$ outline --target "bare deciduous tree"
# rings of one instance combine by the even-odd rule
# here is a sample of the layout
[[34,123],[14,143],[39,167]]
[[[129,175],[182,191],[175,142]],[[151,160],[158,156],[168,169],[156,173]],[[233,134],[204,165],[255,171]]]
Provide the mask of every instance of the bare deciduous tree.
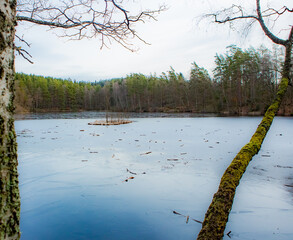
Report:
[[293,32],[293,26],[289,24],[287,39],[281,39],[270,30],[267,26],[264,19],[267,18],[274,18],[273,21],[277,21],[280,16],[286,13],[292,13],[293,10],[285,6],[279,10],[269,8],[264,11],[261,11],[260,0],[256,0],[256,5],[255,14],[246,15],[243,6],[232,5],[231,7],[216,13],[206,15],[206,17],[213,17],[215,22],[221,24],[227,23],[231,24],[236,21],[245,19],[251,21],[247,24],[258,22],[266,36],[275,43],[284,46],[286,51],[285,60],[282,72],[282,77],[277,94],[275,99],[268,109],[263,118],[255,133],[252,137],[249,143],[244,146],[236,156],[222,177],[218,190],[214,195],[213,199],[206,213],[202,228],[197,239],[202,240],[215,239],[213,240],[222,239],[228,218],[229,214],[231,210],[236,189],[251,159],[260,149],[263,141],[271,125],[275,115],[278,111],[282,100],[286,92],[288,84],[290,80],[290,73],[292,52]]

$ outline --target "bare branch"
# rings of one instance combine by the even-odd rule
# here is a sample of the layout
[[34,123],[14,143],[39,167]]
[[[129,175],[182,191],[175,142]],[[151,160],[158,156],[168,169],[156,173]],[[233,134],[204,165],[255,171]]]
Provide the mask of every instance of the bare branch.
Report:
[[[230,23],[230,24],[235,21],[247,19],[252,19],[250,20],[258,21],[263,31],[274,43],[279,44],[285,46],[288,44],[288,40],[285,40],[278,37],[271,32],[266,25],[264,21],[264,18],[268,18],[274,16],[276,16],[274,22],[282,15],[287,12],[292,13],[293,9],[289,9],[289,8],[285,6],[279,10],[276,10],[272,8],[268,8],[268,9],[262,12],[261,11],[260,4],[260,0],[256,0],[256,11],[257,15],[247,14],[244,13],[244,9],[240,6],[234,4],[230,7],[215,13],[209,14],[204,15],[204,18],[208,18],[212,17],[214,20],[214,22],[221,24]],[[254,23],[253,21],[247,26],[250,27],[252,26],[250,25]]]
[[124,13],[126,25],[128,26],[129,29],[130,22],[128,16],[128,11],[127,11],[119,6],[118,6],[114,0],[111,0],[111,1],[115,7]]
[[18,47],[14,46],[14,48],[19,55],[21,56],[30,63],[33,64],[34,62],[28,58],[32,58],[32,56],[25,50],[20,47]]
[[57,2],[41,0],[34,1],[28,0],[19,0],[18,3],[16,20],[22,22],[28,22],[40,25],[44,25],[49,27],[52,29],[63,29],[64,31],[61,36],[74,40],[79,40],[85,38],[92,38],[100,36],[102,46],[100,47],[106,46],[106,42],[111,43],[112,39],[128,49],[133,50],[131,44],[127,41],[130,39],[136,38],[145,43],[145,41],[139,37],[134,29],[136,22],[144,22],[147,20],[156,20],[156,16],[162,11],[166,10],[166,6],[162,6],[155,10],[148,10],[142,11],[137,14],[132,14],[121,5],[123,2],[122,0],[118,5],[116,0],[106,0],[102,1],[88,0],[80,0],[58,1]]
[[[274,15],[279,15],[279,16],[284,14],[286,12],[293,12],[293,9],[290,10],[288,7],[285,6],[283,7],[279,10],[276,10],[272,8],[268,8],[267,10],[263,11],[263,18],[264,17],[268,17]],[[268,12],[268,14],[264,14],[264,13]]]
[[258,20],[258,18],[257,17],[252,15],[242,16],[231,17],[227,16],[226,18],[221,20],[219,19],[217,18],[219,18],[218,14],[208,14],[204,16],[207,17],[214,17],[214,21],[217,23],[222,23],[220,24],[230,22],[241,19],[253,19]]
[[[32,58],[31,54],[27,51],[21,47],[19,46],[15,46],[14,44],[14,49],[15,49],[17,53],[30,63],[33,64],[33,63],[34,62],[29,59]],[[19,37],[16,33],[15,36],[19,41],[23,43],[28,47],[32,46],[30,45],[32,44],[29,44],[25,39],[24,41],[24,37]]]
[[25,39],[24,41],[23,37],[24,36],[20,37],[16,34],[15,33],[15,37],[20,41],[24,43],[25,43],[29,48],[31,44],[29,44]]
[[281,39],[274,35],[267,27],[264,22],[263,17],[261,11],[260,4],[260,0],[256,0],[257,9],[258,21],[260,24],[266,36],[268,36],[274,43],[279,44],[285,46],[287,46],[286,45],[288,41]]

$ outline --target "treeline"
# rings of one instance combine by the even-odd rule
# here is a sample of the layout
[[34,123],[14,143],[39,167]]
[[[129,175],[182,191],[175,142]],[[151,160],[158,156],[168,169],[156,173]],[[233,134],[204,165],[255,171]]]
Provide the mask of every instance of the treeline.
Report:
[[[283,53],[277,48],[271,51],[263,47],[257,49],[251,48],[244,50],[235,46],[229,46],[226,53],[215,57],[215,67],[212,78],[206,69],[199,67],[196,63],[192,63],[189,79],[185,79],[181,73],[177,73],[173,68],[159,76],[154,75],[148,76],[141,74],[131,74],[125,78],[115,79],[99,82],[79,82],[39,76],[16,73],[16,97],[15,101],[18,111],[59,111],[98,110],[148,112],[204,112],[243,115],[255,113],[263,113],[269,105],[276,92],[279,80]],[[281,110],[281,114],[292,115],[293,92],[290,88]]]

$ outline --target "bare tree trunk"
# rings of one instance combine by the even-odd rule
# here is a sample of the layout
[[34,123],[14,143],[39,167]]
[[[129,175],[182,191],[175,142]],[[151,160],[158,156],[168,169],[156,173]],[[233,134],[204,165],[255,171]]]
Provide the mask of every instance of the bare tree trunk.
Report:
[[0,3],[0,90],[1,94],[0,101],[0,157],[0,222],[0,239],[19,239],[20,237],[19,225],[20,213],[20,199],[18,186],[17,157],[17,152],[16,135],[14,129],[14,121],[13,117],[14,107],[13,103],[14,97],[14,50],[15,18],[15,14],[16,0],[2,0]]
[[253,156],[257,154],[261,147],[263,141],[271,125],[275,115],[278,111],[282,100],[286,92],[288,86],[289,78],[292,44],[290,41],[286,46],[286,57],[282,77],[277,94],[275,99],[268,109],[256,131],[248,144],[243,147],[233,160],[230,165],[226,170],[221,180],[217,193],[215,193],[212,201],[206,213],[202,228],[198,236],[197,240],[218,240],[222,239],[228,218],[229,214],[231,210],[236,189],[239,183],[241,178]]

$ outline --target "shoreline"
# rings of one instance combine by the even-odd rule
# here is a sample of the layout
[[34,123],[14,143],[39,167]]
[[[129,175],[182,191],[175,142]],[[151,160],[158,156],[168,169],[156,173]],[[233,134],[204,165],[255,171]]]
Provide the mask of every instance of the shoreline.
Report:
[[[203,113],[181,112],[116,112],[94,111],[53,111],[53,112],[50,111],[46,112],[33,112],[15,113],[14,116],[15,120],[43,119],[105,119],[107,115],[109,118],[116,119],[122,119],[127,120],[130,118],[200,118],[207,117],[205,118],[212,117],[261,117],[262,115],[258,112],[252,112],[248,114],[244,115],[245,114],[239,115],[223,113]],[[282,117],[292,117],[292,115],[277,114],[277,116]]]

